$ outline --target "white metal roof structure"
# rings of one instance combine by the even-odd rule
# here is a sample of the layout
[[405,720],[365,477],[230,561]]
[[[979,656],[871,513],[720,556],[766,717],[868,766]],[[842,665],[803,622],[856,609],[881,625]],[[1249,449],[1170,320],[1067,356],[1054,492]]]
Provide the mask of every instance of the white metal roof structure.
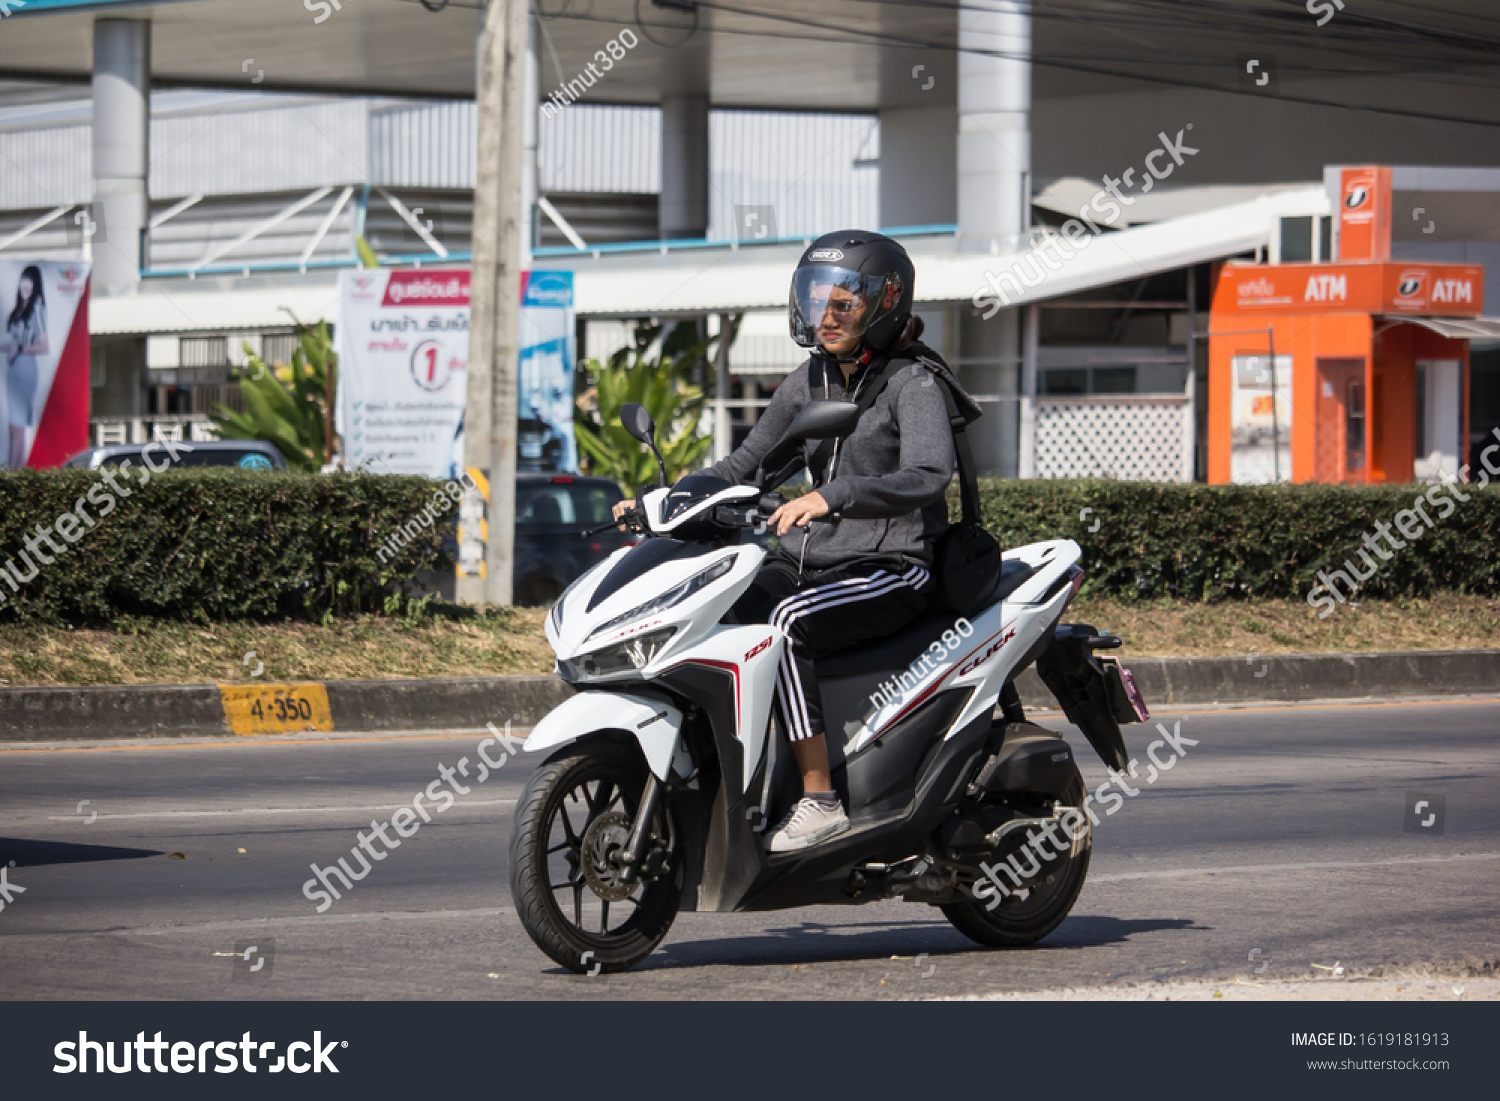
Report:
[[[907,241],[918,267],[917,301],[924,303],[967,302],[992,285],[986,276],[1021,270],[1010,305],[1041,301],[1247,252],[1268,244],[1278,216],[1327,213],[1327,197],[1320,184],[1293,189],[1277,189],[1252,200],[1133,228],[1086,237],[1087,245],[1055,270],[1032,255],[1035,249],[979,254],[954,252],[950,237],[914,237]],[[546,266],[575,272],[576,310],[581,317],[618,318],[659,317],[780,308],[785,304],[789,274],[804,246],[800,240],[771,245],[703,247],[550,259]],[[287,326],[292,312],[303,322],[335,319],[338,295],[335,282],[321,281],[276,288],[243,288],[204,280],[192,287],[148,281],[135,297],[92,301],[90,327],[96,335],[255,330]]]
[[[1033,267],[1043,275],[1032,287],[1030,249],[992,254],[945,252],[952,239],[918,239],[908,244],[918,267],[916,300],[924,303],[967,302],[989,286],[985,273],[1001,274],[1023,264],[1022,292],[1011,297],[1011,306],[1040,301],[1250,251],[1267,244],[1278,216],[1328,213],[1322,185],[1309,185],[1166,221],[1086,238],[1089,243],[1055,271],[1038,261]],[[574,262],[577,309],[582,316],[664,316],[778,307],[785,304],[790,271],[803,247],[800,242],[777,247],[686,250],[656,257],[649,267],[614,257]]]

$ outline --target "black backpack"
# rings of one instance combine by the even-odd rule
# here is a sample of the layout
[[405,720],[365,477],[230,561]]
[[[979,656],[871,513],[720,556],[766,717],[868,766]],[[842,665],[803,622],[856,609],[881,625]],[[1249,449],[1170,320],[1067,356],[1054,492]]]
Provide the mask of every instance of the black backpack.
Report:
[[[964,617],[977,612],[989,602],[1000,582],[1002,553],[997,541],[981,526],[977,474],[966,434],[967,424],[979,417],[979,408],[960,386],[945,362],[924,345],[917,343],[886,364],[872,386],[861,395],[857,404],[861,415],[870,407],[892,377],[914,360],[930,371],[940,386],[949,419],[960,481],[961,517],[935,542],[932,574],[936,585],[928,606]],[[962,396],[962,407],[954,392]]]

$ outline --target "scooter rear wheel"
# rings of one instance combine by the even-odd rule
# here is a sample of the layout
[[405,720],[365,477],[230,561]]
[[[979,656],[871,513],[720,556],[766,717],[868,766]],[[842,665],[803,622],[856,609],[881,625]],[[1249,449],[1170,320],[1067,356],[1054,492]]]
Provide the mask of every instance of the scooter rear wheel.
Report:
[[[966,891],[959,900],[941,905],[942,914],[965,936],[986,947],[1022,947],[1039,941],[1055,930],[1067,916],[1075,903],[1085,881],[1091,853],[1091,827],[1060,859],[1060,865],[1024,892],[1014,892],[990,909]],[[1086,795],[1081,779],[1075,781],[1065,797],[1068,805],[1082,807]]]
[[627,970],[651,953],[666,935],[676,916],[682,890],[682,862],[675,850],[676,836],[669,806],[658,810],[646,848],[664,842],[668,853],[666,869],[654,878],[625,884],[608,857],[624,845],[648,775],[643,761],[624,746],[603,740],[567,746],[535,772],[518,802],[510,849],[511,889],[519,917],[531,938],[547,956],[571,971],[594,974]]

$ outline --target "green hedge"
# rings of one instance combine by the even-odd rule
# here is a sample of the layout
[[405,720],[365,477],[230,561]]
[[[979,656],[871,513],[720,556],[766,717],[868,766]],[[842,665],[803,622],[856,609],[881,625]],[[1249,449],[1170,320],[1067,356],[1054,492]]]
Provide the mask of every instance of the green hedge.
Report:
[[[1215,486],[1097,481],[981,481],[983,524],[1005,548],[1066,536],[1082,546],[1086,592],[1112,596],[1175,597],[1204,601],[1235,597],[1306,597],[1322,570],[1340,568],[1347,558],[1364,574],[1369,568],[1356,553],[1379,521],[1390,526],[1427,486]],[[1500,595],[1500,487],[1457,486],[1470,500],[1449,502],[1443,489],[1439,504],[1423,501],[1431,529],[1414,516],[1406,521],[1422,529],[1414,542],[1391,530],[1406,547],[1398,551],[1382,537],[1376,541],[1391,557],[1387,562],[1367,551],[1382,568],[1359,587],[1361,596],[1426,596],[1442,591]],[[950,512],[958,516],[956,488],[950,496]]]
[[[78,470],[0,473],[0,563],[26,575],[28,559],[39,572],[16,591],[0,576],[0,619],[83,625],[109,623],[136,615],[214,621],[237,619],[322,620],[329,616],[392,610],[405,594],[408,580],[418,571],[441,563],[440,536],[456,524],[456,506],[382,561],[377,553],[400,526],[420,517],[441,483],[415,477],[273,474],[208,469],[163,471],[141,484],[134,468],[115,478],[131,495],[114,494],[101,473]],[[69,533],[77,540],[62,556],[36,543],[53,564],[43,564],[22,542],[38,525],[51,530],[62,514],[76,511],[80,500],[94,527],[67,520],[53,541],[66,547]]]
[[[268,475],[228,470],[169,470],[140,485],[133,469],[109,514],[88,499],[109,492],[101,473],[72,470],[0,474],[0,567],[12,562],[24,575],[26,552],[39,574],[15,591],[0,577],[0,619],[83,625],[147,616],[214,621],[239,619],[322,620],[330,616],[395,610],[415,572],[445,564],[439,541],[456,524],[456,506],[428,526],[420,519],[441,485],[419,477]],[[1216,487],[1099,481],[984,481],[980,484],[984,523],[1005,548],[1065,536],[1082,544],[1087,591],[1103,595],[1213,600],[1240,597],[1305,597],[1321,570],[1337,568],[1361,547],[1363,535],[1413,505],[1419,486]],[[1444,591],[1500,595],[1500,488],[1459,490],[1471,497],[1441,519],[1442,505],[1426,504],[1435,526],[1399,551],[1359,589],[1363,596],[1424,596]],[[96,526],[67,525],[78,540],[51,564],[38,563],[22,541],[39,524],[49,529],[81,500]],[[404,548],[388,542],[401,526],[416,521],[415,536]],[[956,488],[949,505],[957,514]]]

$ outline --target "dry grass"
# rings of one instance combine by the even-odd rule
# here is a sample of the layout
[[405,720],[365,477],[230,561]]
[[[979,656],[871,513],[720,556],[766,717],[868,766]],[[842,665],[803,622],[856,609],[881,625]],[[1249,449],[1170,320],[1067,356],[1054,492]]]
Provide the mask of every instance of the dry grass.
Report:
[[1369,601],[1343,606],[1324,620],[1303,600],[1271,600],[1209,604],[1168,601],[1079,600],[1065,618],[1112,631],[1125,639],[1125,653],[1143,656],[1228,656],[1281,653],[1472,649],[1500,647],[1500,600],[1452,594],[1421,600]]
[[[233,623],[211,626],[143,621],[122,632],[0,626],[0,686],[168,683],[249,683],[257,662],[265,663],[260,680],[288,681],[475,676],[550,672],[554,661],[540,629],[544,613],[541,609],[502,609],[482,615],[414,621],[368,617],[330,625]],[[1270,601],[1211,604],[1079,600],[1066,618],[1116,632],[1125,639],[1127,656],[1235,656],[1272,653],[1489,648],[1500,644],[1500,601],[1464,596],[1446,596],[1428,600],[1368,602],[1346,607],[1322,621],[1304,601]]]
[[164,683],[248,683],[258,663],[265,663],[259,680],[314,681],[398,677],[425,678],[550,672],[554,661],[542,633],[542,609],[501,609],[494,613],[457,619],[438,618],[414,622],[373,617],[337,622],[333,625],[230,623],[205,627],[181,623],[143,622],[124,632],[7,626],[0,628],[0,685],[64,685]]

